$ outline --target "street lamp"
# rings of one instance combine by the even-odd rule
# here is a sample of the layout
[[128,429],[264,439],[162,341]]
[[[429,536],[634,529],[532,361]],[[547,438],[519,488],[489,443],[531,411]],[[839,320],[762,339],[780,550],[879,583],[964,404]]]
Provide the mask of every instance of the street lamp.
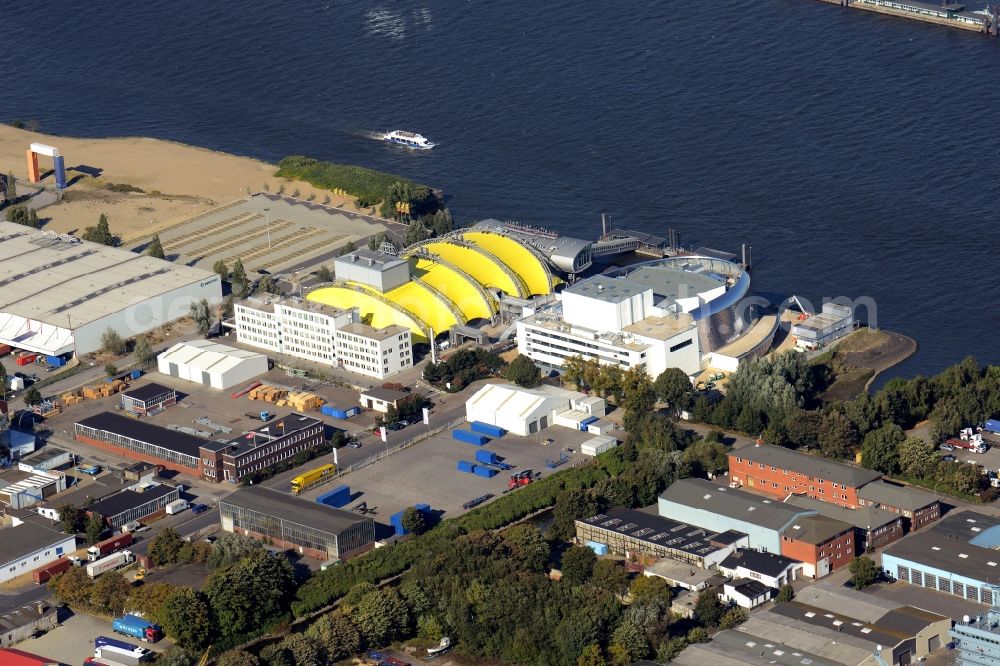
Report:
[[270,250],[272,246],[271,243],[271,239],[269,227],[269,208],[265,207],[264,210],[265,214],[266,226],[268,243],[268,247]]

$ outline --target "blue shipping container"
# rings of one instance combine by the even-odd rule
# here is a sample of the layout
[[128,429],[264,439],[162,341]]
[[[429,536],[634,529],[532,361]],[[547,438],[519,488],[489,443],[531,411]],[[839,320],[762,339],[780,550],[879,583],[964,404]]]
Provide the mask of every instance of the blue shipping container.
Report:
[[488,442],[489,438],[483,435],[460,429],[452,430],[452,435],[454,439],[476,446],[481,446]]
[[596,422],[599,418],[595,416],[591,416],[580,422],[579,429],[582,431],[586,432],[590,424]]
[[337,508],[342,507],[351,502],[351,493],[348,485],[340,485],[332,490],[317,497],[315,502]]
[[484,434],[495,438],[502,437],[506,432],[504,429],[494,425],[479,421],[473,421],[470,426],[472,431]]
[[474,465],[471,461],[459,460],[457,463],[457,470],[462,472],[471,473],[473,472]]
[[1000,434],[1000,420],[990,419],[985,421],[984,428],[988,432]]
[[473,469],[473,473],[476,475],[487,478],[491,478],[497,474],[497,470],[477,465]]
[[133,370],[131,373],[131,379],[138,379],[141,375],[141,370]]
[[400,511],[390,516],[390,524],[394,528],[394,532],[398,537],[407,534],[407,530],[402,526],[402,521],[403,511]]
[[64,359],[59,356],[46,356],[45,359],[47,364],[51,366],[58,367],[64,366],[66,363],[65,359]]
[[497,460],[497,456],[494,452],[483,449],[476,451],[475,456],[477,462],[489,464],[496,464]]
[[597,542],[589,540],[585,542],[585,546],[593,551],[596,555],[601,556],[608,554],[608,545]]
[[331,405],[323,405],[321,408],[321,413],[339,419],[346,420],[360,413],[360,407],[351,407],[344,409]]

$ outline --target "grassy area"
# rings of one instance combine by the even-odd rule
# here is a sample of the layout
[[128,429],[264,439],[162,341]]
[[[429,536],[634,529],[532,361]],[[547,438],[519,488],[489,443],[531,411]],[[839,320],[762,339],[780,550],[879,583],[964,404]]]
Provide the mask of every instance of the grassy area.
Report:
[[280,161],[275,176],[285,178],[290,178],[307,182],[316,187],[336,191],[343,191],[356,198],[361,207],[376,205],[384,201],[394,183],[400,182],[410,186],[412,194],[411,201],[416,208],[432,207],[433,194],[429,187],[414,182],[403,177],[362,167],[325,162],[301,156],[289,156]]
[[899,362],[911,354],[916,345],[911,339],[894,333],[862,328],[845,337],[834,347],[812,360],[812,365],[823,366],[827,369],[827,388],[819,397],[824,402],[837,402],[849,400],[864,392],[868,384],[876,374]]

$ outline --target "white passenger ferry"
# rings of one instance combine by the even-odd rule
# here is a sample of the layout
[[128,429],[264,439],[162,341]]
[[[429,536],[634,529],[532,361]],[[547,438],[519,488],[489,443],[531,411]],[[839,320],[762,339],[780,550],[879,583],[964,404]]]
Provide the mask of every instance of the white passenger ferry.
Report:
[[399,144],[414,149],[431,149],[436,145],[419,134],[401,130],[395,130],[386,133],[381,136],[382,140],[387,142]]

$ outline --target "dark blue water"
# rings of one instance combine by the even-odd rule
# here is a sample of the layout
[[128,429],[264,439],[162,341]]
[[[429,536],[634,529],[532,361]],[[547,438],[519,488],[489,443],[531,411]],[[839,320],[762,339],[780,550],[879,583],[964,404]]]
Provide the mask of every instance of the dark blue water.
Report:
[[[899,374],[933,373],[971,353],[984,362],[1000,362],[998,186],[997,115],[1000,110],[1000,45],[987,37],[803,0],[721,0],[714,2],[451,0],[357,2],[256,2],[74,3],[58,12],[51,3],[13,1],[3,10],[0,70],[9,73],[0,92],[0,119],[36,118],[46,132],[85,136],[150,135],[272,160],[298,153],[400,173],[448,191],[449,204],[461,222],[489,216],[512,218],[588,237],[599,233],[599,211],[607,210],[618,225],[664,235],[673,226],[687,242],[735,250],[742,241],[752,244],[758,290],[770,295],[871,297],[877,304],[878,326],[905,332],[920,341],[920,352],[898,369]],[[413,129],[441,144],[429,153],[412,153],[370,140],[369,131],[394,128]]]

